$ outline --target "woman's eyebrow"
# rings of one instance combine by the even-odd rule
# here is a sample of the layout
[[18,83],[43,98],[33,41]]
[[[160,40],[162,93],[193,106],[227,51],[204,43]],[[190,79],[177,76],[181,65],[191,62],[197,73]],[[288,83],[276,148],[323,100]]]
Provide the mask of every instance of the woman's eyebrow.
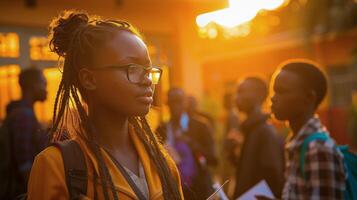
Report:
[[118,61],[121,62],[128,62],[143,63],[148,63],[148,64],[152,62],[148,59],[144,58],[144,59],[139,57],[133,56],[128,56],[124,58]]

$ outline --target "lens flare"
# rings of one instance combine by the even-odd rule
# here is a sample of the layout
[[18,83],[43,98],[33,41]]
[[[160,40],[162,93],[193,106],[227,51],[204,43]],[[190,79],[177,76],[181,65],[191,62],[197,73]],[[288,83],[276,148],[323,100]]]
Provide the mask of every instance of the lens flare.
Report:
[[229,0],[229,6],[228,8],[202,14],[196,17],[196,22],[198,26],[202,28],[206,26],[210,23],[213,22],[222,26],[230,28],[240,25],[249,21],[255,18],[259,11],[264,10],[274,10],[278,8],[284,4],[285,0]]

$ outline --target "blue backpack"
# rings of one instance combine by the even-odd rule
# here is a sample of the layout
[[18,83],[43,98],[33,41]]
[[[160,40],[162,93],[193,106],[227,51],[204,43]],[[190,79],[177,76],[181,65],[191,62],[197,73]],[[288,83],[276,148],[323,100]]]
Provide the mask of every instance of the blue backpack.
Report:
[[[348,146],[337,146],[337,149],[342,153],[344,157],[344,161],[345,169],[347,173],[346,186],[346,190],[344,194],[344,199],[349,200],[357,200],[357,155],[355,155],[348,151]],[[318,132],[313,134],[312,134],[305,139],[304,139],[300,152],[300,163],[301,175],[302,173],[304,179],[306,179],[304,172],[305,156],[309,143],[316,140],[325,141],[329,140],[330,138],[326,133],[322,132]]]

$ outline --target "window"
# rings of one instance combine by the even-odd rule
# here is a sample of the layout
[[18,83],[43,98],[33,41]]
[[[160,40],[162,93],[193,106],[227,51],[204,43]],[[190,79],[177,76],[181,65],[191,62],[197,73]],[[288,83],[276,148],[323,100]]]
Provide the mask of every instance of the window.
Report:
[[[18,83],[18,76],[20,72],[20,67],[17,65],[10,65],[6,66],[0,66],[0,121],[5,118],[6,114],[6,107],[10,101],[17,100],[21,98],[21,91],[20,87]],[[47,100],[43,102],[35,104],[35,112],[38,119],[41,122],[47,123],[52,119],[53,109],[55,98],[59,83],[61,79],[61,73],[58,68],[45,68],[43,72],[47,81]]]
[[57,60],[58,58],[58,56],[54,53],[50,51],[49,46],[49,42],[47,37],[41,36],[32,36],[29,41],[30,49],[30,56],[31,60]]
[[6,66],[0,66],[0,119],[4,119],[4,118],[6,114],[6,107],[9,102],[16,99],[19,99],[21,95],[20,88],[18,82],[18,75],[20,71],[20,69],[18,65],[8,65]]
[[1,33],[0,31],[0,57],[7,57],[14,58],[19,57],[19,38],[18,34],[12,32],[8,33]]

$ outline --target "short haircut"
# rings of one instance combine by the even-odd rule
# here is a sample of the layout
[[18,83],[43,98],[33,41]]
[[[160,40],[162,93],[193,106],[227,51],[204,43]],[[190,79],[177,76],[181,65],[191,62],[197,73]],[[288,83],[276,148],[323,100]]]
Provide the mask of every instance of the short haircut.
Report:
[[256,76],[245,77],[244,81],[248,81],[252,82],[255,86],[256,87],[256,91],[257,97],[262,101],[260,102],[264,102],[268,95],[268,88],[267,84],[264,79]]
[[282,65],[281,70],[292,72],[298,76],[303,84],[303,86],[307,89],[313,90],[316,94],[317,98],[315,104],[316,108],[317,107],[319,106],[326,95],[327,91],[327,78],[323,71],[320,68],[318,64],[308,60],[291,60],[286,62],[286,63]]
[[42,70],[34,67],[30,67],[22,70],[21,71],[19,75],[19,84],[22,90],[29,88],[31,86],[40,80],[43,75],[43,74]]

